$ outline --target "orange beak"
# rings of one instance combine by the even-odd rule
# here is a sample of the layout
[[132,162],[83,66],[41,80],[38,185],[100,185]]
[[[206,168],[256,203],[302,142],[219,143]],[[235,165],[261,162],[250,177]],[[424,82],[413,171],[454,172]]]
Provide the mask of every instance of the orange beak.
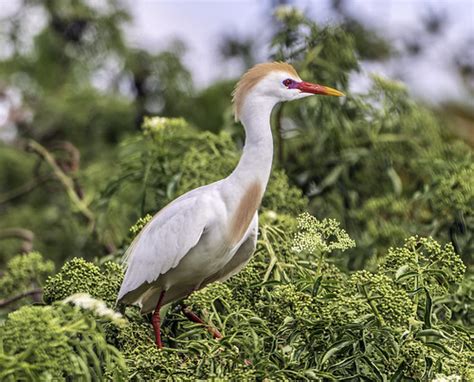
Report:
[[298,83],[297,84],[296,88],[300,90],[301,92],[314,94],[334,96],[345,96],[345,94],[335,89],[325,86],[308,82],[303,81]]

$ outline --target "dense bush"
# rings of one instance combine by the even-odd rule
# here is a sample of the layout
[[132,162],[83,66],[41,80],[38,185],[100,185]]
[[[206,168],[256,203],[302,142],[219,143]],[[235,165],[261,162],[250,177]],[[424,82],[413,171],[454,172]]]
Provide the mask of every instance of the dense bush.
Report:
[[[106,303],[101,310],[113,308],[123,274],[117,254],[93,263],[77,257],[67,262],[57,274],[48,278],[44,287],[45,306],[25,307],[10,314],[0,330],[1,346],[0,360],[5,369],[4,378],[72,378],[91,374],[102,378],[142,380],[185,379],[212,379],[339,380],[343,379],[388,380],[430,380],[438,375],[457,376],[466,380],[474,378],[472,366],[473,351],[469,331],[472,321],[473,279],[464,275],[466,269],[459,254],[459,240],[442,244],[432,237],[409,236],[435,221],[432,234],[447,239],[451,236],[438,234],[454,215],[461,213],[468,228],[472,217],[471,166],[464,157],[470,153],[461,145],[461,159],[440,170],[435,177],[427,177],[423,193],[412,190],[415,196],[410,198],[387,190],[370,195],[366,182],[351,180],[352,184],[364,198],[364,203],[355,203],[344,217],[349,229],[357,222],[356,235],[364,235],[354,242],[334,218],[317,219],[307,213],[294,218],[307,207],[307,200],[297,188],[290,185],[284,171],[275,169],[261,208],[260,237],[256,254],[248,266],[225,284],[216,283],[190,296],[185,302],[201,314],[206,322],[217,327],[224,337],[221,341],[214,341],[205,329],[187,321],[173,306],[169,307],[163,327],[166,349],[156,350],[150,323],[133,307],[125,308],[125,318],[118,324],[60,302],[78,293],[85,293]],[[125,245],[139,232],[154,211],[188,189],[220,179],[230,172],[238,159],[238,153],[228,133],[197,132],[182,119],[153,118],[145,121],[143,134],[126,140],[122,147],[120,166],[96,202],[98,223],[115,230]],[[35,282],[40,286],[53,267],[36,253],[11,259],[9,271],[2,280],[8,298],[14,278],[20,285]],[[357,260],[354,253],[369,260],[369,269],[348,273],[347,264]],[[342,206],[338,196],[329,196],[322,205],[322,216],[329,211],[328,206]],[[23,332],[29,350],[11,339]],[[141,216],[129,234],[123,233],[126,223]],[[64,334],[60,329],[64,322],[80,322]],[[89,350],[82,350],[77,344],[77,338],[85,338]],[[376,161],[366,158],[370,170],[377,174]],[[71,353],[73,361],[64,363],[65,353]],[[394,156],[406,148],[393,146]],[[406,237],[402,246],[390,246]],[[80,369],[70,367],[80,362]],[[107,235],[107,228],[98,230]],[[463,248],[471,246],[468,239]]]
[[[127,376],[134,380],[159,380],[227,378],[233,379],[314,380],[364,379],[369,380],[430,380],[439,374],[460,376],[464,381],[474,378],[472,364],[473,350],[468,331],[455,323],[466,319],[469,313],[462,313],[464,301],[455,297],[459,294],[472,294],[473,280],[463,279],[465,267],[451,245],[441,245],[431,238],[410,237],[403,246],[388,251],[375,272],[359,271],[349,275],[333,264],[355,243],[335,220],[318,220],[306,213],[296,218],[267,211],[262,217],[261,235],[256,255],[245,269],[225,284],[215,283],[191,295],[185,302],[225,336],[218,342],[202,327],[188,321],[171,306],[168,310],[163,328],[166,349],[156,350],[151,326],[135,307],[128,307],[119,323],[109,322],[107,307],[93,310],[102,312],[94,326],[90,310],[73,309],[61,302],[68,295],[83,291],[102,299],[112,307],[122,275],[121,267],[108,261],[101,267],[76,258],[65,264],[59,273],[48,280],[45,287],[46,300],[54,303],[50,306],[25,307],[10,315],[1,330],[2,352],[0,357],[11,380],[30,374],[44,379],[46,375],[69,377],[91,370],[99,375],[109,375],[113,370],[116,378]],[[83,296],[66,299],[84,308]],[[18,366],[17,357],[30,348],[25,362]],[[80,350],[77,346],[93,346],[93,352]],[[69,353],[75,363],[63,361]],[[11,340],[21,335],[27,342]],[[74,367],[80,362],[80,370]]]
[[120,265],[110,261],[104,262],[100,267],[81,258],[74,258],[66,263],[56,275],[48,278],[44,288],[44,300],[48,303],[64,299],[71,295],[78,293],[87,293],[94,297],[102,300],[112,307],[115,301],[115,296],[118,292],[123,278],[123,271]]
[[8,308],[12,309],[24,303],[26,299],[40,301],[41,289],[46,279],[54,270],[54,263],[49,260],[45,260],[41,254],[37,252],[30,252],[30,253],[19,255],[14,257],[7,263],[4,271],[0,278],[0,303],[0,309],[7,301],[11,301]]

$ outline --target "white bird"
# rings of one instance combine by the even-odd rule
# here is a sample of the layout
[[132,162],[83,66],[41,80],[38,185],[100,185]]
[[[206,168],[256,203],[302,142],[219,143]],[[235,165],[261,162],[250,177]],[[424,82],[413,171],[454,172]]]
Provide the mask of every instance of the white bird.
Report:
[[[227,178],[188,192],[173,201],[156,214],[135,239],[128,249],[126,255],[127,270],[118,295],[118,302],[140,305],[142,313],[154,312],[152,318],[157,347],[162,348],[159,311],[162,306],[182,298],[214,281],[224,281],[242,269],[249,261],[256,247],[258,224],[258,210],[271,172],[273,152],[273,143],[270,122],[270,116],[273,108],[279,102],[299,99],[315,94],[341,96],[345,94],[331,88],[302,81],[292,65],[281,62],[258,64],[245,73],[238,83],[233,94],[233,101],[236,120],[240,120],[245,129],[246,137],[242,155],[236,168]],[[188,317],[202,323],[193,313],[189,312]],[[214,330],[215,337],[220,337],[220,333]]]

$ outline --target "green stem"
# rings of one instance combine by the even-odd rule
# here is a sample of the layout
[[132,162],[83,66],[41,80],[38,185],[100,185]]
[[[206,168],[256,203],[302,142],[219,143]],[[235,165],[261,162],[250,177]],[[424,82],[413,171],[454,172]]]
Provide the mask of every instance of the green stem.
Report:
[[[414,246],[413,245],[412,249],[415,255],[415,262],[417,266],[417,274],[414,279],[414,290],[416,290],[419,288],[424,286],[421,269],[420,269],[418,252]],[[417,318],[418,310],[419,299],[419,295],[417,292],[414,297],[414,303],[413,312],[415,320]]]
[[379,322],[380,325],[382,326],[386,326],[385,322],[383,318],[378,311],[372,299],[370,298],[369,297],[365,288],[365,286],[362,286],[362,290],[366,299],[367,299],[368,303],[371,308],[371,309]]
[[[263,279],[263,283],[265,283],[270,277],[270,275],[278,261],[277,257],[272,246],[269,241],[267,231],[265,227],[262,227],[261,230],[263,241],[264,244],[270,257],[270,263],[265,274]],[[280,278],[276,275],[275,279],[279,279]]]
[[324,257],[324,252],[321,251],[319,257],[317,267],[316,279],[317,278],[322,275],[322,268]]
[[47,149],[37,142],[33,140],[29,140],[27,146],[30,149],[36,153],[50,166],[53,171],[53,173],[63,186],[70,200],[73,205],[82,215],[86,217],[91,227],[93,227],[95,219],[94,214],[90,211],[88,207],[84,201],[80,199],[75,190],[74,183],[72,179],[64,173],[60,167],[57,164],[54,158],[51,154]]

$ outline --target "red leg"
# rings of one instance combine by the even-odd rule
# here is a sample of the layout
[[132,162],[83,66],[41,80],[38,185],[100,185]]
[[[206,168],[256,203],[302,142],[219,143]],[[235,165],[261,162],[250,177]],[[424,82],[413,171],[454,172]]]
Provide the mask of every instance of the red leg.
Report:
[[188,307],[183,306],[182,309],[183,314],[190,320],[197,323],[204,325],[213,336],[215,339],[219,339],[223,338],[222,334],[218,331],[218,329],[206,324],[205,323],[202,319],[193,312],[192,312],[190,308]]
[[159,298],[154,312],[152,316],[151,320],[155,335],[155,338],[156,346],[160,349],[164,348],[163,347],[161,340],[160,323],[160,310],[165,293],[165,291],[162,291]]

